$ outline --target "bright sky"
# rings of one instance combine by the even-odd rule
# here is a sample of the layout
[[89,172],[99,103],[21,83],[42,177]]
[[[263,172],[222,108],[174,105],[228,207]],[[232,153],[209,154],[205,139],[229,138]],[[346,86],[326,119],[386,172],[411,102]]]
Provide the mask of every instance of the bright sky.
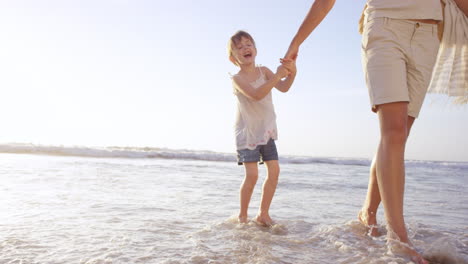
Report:
[[[0,1],[0,143],[18,142],[25,143],[100,146],[143,146],[235,152],[233,131],[235,102],[229,75],[238,69],[228,61],[226,47],[229,37],[239,29],[248,30],[256,40],[258,51],[256,62],[274,70],[313,1],[299,0],[289,2],[278,0],[239,1],[231,2],[212,0],[151,1],[147,0],[43,0]],[[286,95],[274,90],[274,96],[279,134],[277,145],[280,154],[343,157],[371,158],[376,148],[379,134],[377,116],[371,112],[360,61],[360,36],[357,32],[357,22],[365,0],[338,0],[330,14],[301,48],[297,64],[298,74],[294,85]],[[468,161],[468,106],[453,106],[446,98],[429,96],[413,129],[407,148],[407,159]]]

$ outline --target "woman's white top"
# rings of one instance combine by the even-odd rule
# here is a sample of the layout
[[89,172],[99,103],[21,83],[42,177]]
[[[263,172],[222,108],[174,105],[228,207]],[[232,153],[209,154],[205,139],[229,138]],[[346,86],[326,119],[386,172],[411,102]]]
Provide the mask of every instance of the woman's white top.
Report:
[[367,19],[371,19],[381,17],[386,17],[396,19],[427,19],[442,20],[442,9],[441,5],[440,0],[367,0],[367,6],[366,13]]
[[444,32],[439,49],[437,59],[435,64],[431,81],[428,90],[431,93],[443,93],[452,96],[460,97],[460,102],[468,103],[468,17],[457,6],[453,0],[445,0],[446,5],[444,9]]
[[[233,90],[237,98],[237,110],[235,126],[235,137],[237,150],[246,149],[254,149],[259,145],[266,145],[270,138],[277,140],[277,133],[276,116],[272,100],[272,95],[271,91],[262,99],[258,101],[252,100],[244,95],[236,89]],[[253,88],[258,88],[266,82],[266,77],[262,70],[261,65],[256,67],[260,72],[260,77],[252,83],[250,83]]]

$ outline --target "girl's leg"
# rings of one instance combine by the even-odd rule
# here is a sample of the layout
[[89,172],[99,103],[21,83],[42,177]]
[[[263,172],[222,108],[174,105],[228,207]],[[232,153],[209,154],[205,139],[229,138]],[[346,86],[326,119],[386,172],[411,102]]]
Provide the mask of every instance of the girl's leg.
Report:
[[269,210],[278,182],[280,170],[279,164],[278,160],[265,161],[267,169],[267,176],[263,185],[262,192],[262,196],[260,209],[258,214],[256,218],[256,222],[260,223],[260,224],[269,226],[274,223],[269,215]]
[[258,169],[257,162],[244,162],[245,172],[245,177],[241,185],[240,190],[240,212],[238,217],[239,223],[246,223],[248,220],[248,209],[251,197],[256,183],[258,178]]
[[404,158],[405,146],[409,130],[408,123],[408,106],[406,102],[399,102],[380,105],[378,113],[380,124],[381,138],[377,155],[376,164],[376,173],[380,194],[384,207],[388,230],[387,238],[391,241],[394,240],[408,244],[408,247],[404,246],[401,248],[404,253],[410,256],[413,261],[417,263],[427,263],[420,254],[413,249],[407,233],[404,219],[403,210],[405,175]]

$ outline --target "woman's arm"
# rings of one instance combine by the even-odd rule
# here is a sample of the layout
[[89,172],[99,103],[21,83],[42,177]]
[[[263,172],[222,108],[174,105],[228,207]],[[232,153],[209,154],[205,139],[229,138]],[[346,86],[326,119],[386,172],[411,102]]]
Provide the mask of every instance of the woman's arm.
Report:
[[457,5],[460,9],[461,10],[462,10],[466,17],[467,15],[468,17],[468,0],[454,0]]
[[294,37],[284,58],[287,59],[296,59],[298,52],[299,47],[316,27],[320,24],[332,8],[336,0],[315,0],[313,4],[303,22],[299,28],[298,31]]

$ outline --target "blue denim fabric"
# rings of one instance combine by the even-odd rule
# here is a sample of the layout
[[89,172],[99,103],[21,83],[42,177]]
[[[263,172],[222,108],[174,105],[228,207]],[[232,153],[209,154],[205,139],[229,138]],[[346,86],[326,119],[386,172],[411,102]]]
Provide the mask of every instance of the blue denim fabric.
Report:
[[270,138],[266,145],[259,145],[253,150],[247,149],[237,150],[237,157],[238,165],[242,165],[245,162],[259,162],[259,164],[263,164],[264,161],[274,160],[278,160],[278,155],[276,145],[274,140]]

